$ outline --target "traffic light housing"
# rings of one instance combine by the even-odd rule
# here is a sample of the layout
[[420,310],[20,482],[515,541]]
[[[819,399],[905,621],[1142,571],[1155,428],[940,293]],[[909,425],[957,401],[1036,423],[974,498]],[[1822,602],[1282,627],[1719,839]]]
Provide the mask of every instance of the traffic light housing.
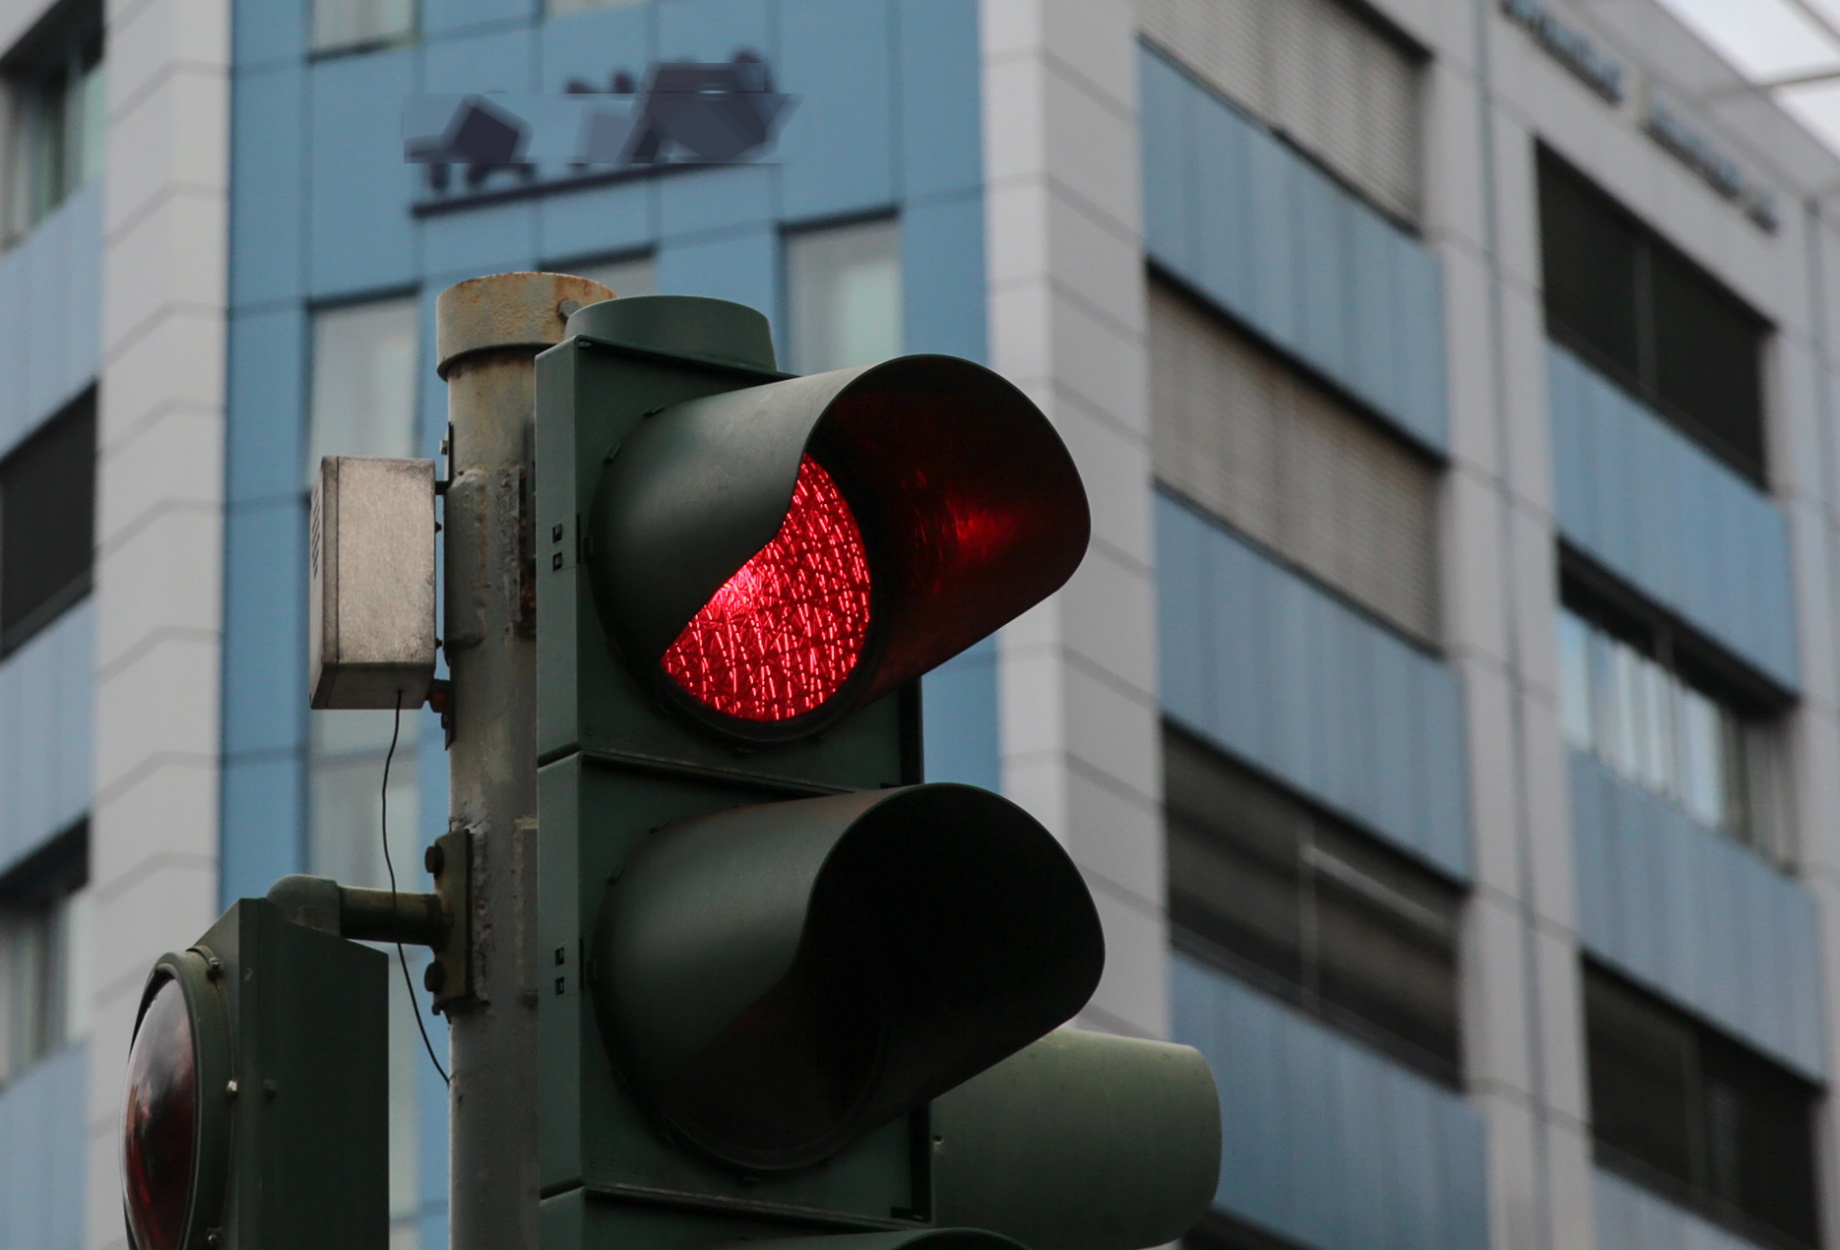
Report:
[[382,953],[293,922],[268,899],[241,899],[191,947],[161,957],[147,979],[136,1020],[125,1093],[122,1155],[125,1213],[132,1250],[384,1250],[388,1240],[387,1053],[387,961]]
[[[1191,1049],[1146,1043],[1067,1048],[1048,1033],[1080,1009],[1097,984],[1104,949],[1096,912],[1076,869],[1053,837],[1014,803],[971,787],[923,783],[918,678],[1055,591],[1076,568],[1089,536],[1086,499],[1070,457],[1044,416],[1007,381],[967,361],[924,355],[798,379],[777,372],[765,318],[736,304],[684,297],[646,297],[593,304],[571,316],[566,340],[537,358],[538,688],[541,1006],[540,1174],[544,1250],[706,1246],[734,1240],[825,1241],[809,1250],[887,1250],[924,1241],[946,1250],[1013,1250],[1012,1229],[1034,1233],[1031,1250],[1127,1250],[1176,1237],[1213,1194],[1219,1115],[1206,1065]],[[1128,1194],[1098,1175],[1066,1178],[1112,1211],[1095,1225],[1124,1240],[1082,1241],[1035,1213],[1023,1191],[1041,1168],[1088,1169],[1127,1143],[1157,1183]],[[1028,1109],[1045,1062],[1065,1081],[1163,1093],[1086,1129],[1100,1144],[1083,1156],[1041,1140],[1049,1122]],[[1019,1170],[1009,1206],[977,1198],[953,1160],[998,1152]],[[1187,1118],[1172,1137],[1146,1119],[1174,1107]]]

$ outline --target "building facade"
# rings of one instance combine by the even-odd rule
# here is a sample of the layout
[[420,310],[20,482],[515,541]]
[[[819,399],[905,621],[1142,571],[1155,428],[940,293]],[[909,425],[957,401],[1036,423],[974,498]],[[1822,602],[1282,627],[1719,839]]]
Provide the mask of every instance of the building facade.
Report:
[[[1108,971],[1081,1024],[1196,1044],[1215,1067],[1225,1124],[1220,1190],[1193,1250],[1643,1250],[1840,1245],[1840,1137],[1827,1088],[1839,1038],[1840,882],[1840,583],[1840,393],[1838,160],[1650,0],[265,0],[0,0],[0,1115],[0,1248],[94,1250],[121,1245],[116,1112],[132,1014],[148,962],[289,871],[383,885],[382,820],[400,865],[444,827],[445,752],[431,714],[391,715],[305,709],[306,486],[320,454],[436,455],[446,422],[432,345],[434,297],[458,279],[539,266],[601,277],[618,292],[717,295],[767,310],[786,366],[808,372],[919,350],[970,356],[1016,380],[1053,419],[1088,481],[1092,551],[1065,591],[926,680],[928,774],[1001,788],[1061,836],[1092,887],[1107,931]],[[621,91],[659,60],[724,61],[756,57],[798,102],[766,161],[647,172],[405,165],[398,117],[415,93]],[[397,1250],[445,1245],[444,1095],[402,999],[392,1020],[392,1214]]]

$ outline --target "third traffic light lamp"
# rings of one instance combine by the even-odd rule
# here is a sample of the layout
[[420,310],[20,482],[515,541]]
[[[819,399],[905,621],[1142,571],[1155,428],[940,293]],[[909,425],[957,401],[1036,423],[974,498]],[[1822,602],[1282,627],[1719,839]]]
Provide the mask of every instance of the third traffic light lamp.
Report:
[[[545,1248],[688,1247],[732,1240],[854,1236],[858,1250],[887,1250],[917,1239],[993,1247],[1022,1234],[1036,1250],[1120,1250],[1170,1239],[1198,1214],[1215,1187],[1218,1112],[1205,1064],[1189,1049],[1072,1034],[1036,1041],[1079,1010],[1096,985],[1104,953],[1097,915],[1077,871],[1053,837],[1015,804],[973,787],[922,784],[918,678],[1053,592],[1076,568],[1088,538],[1087,502],[1070,457],[1044,416],[1013,385],[969,362],[927,355],[798,379],[778,373],[764,317],[725,301],[652,296],[592,305],[571,317],[568,339],[538,358],[537,466],[542,1009],[541,1162]],[[1048,1193],[1080,1200],[1059,1220],[1039,1210]],[[993,1188],[988,1165],[1014,1173]]]

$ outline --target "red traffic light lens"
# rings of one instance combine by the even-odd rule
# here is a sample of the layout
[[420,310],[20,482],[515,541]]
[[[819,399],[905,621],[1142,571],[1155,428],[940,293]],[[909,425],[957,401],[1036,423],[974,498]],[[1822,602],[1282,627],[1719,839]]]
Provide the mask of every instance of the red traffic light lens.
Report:
[[694,616],[661,658],[664,671],[689,696],[718,712],[747,722],[780,722],[814,711],[837,693],[854,670],[864,650],[870,618],[870,571],[862,534],[853,513],[829,473],[809,455],[803,456],[791,503],[779,532],[724,584]]
[[159,987],[143,1014],[129,1057],[123,1128],[123,1167],[128,1223],[136,1250],[180,1250],[196,1164],[196,1129],[198,1117],[198,1072],[196,1043],[181,984],[169,975]]

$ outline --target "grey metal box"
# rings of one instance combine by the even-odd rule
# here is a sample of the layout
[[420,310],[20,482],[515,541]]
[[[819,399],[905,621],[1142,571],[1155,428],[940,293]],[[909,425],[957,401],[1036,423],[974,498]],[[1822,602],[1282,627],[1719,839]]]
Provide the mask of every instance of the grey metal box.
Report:
[[382,709],[419,707],[427,698],[435,667],[435,466],[432,460],[326,456],[322,460],[312,497],[310,531],[309,654],[310,706],[321,709]]

